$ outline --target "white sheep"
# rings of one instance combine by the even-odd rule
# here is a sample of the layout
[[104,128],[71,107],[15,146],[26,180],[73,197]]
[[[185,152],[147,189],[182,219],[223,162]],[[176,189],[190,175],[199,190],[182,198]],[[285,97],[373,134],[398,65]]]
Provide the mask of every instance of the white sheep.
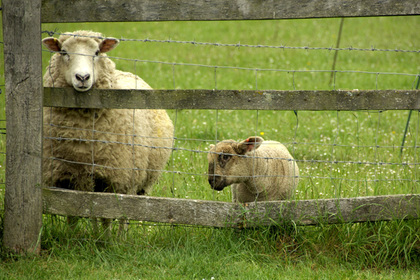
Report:
[[[148,194],[160,175],[170,157],[173,139],[173,124],[165,110],[98,109],[50,108],[44,108],[44,124],[43,175],[45,185],[85,191],[111,192],[134,195]],[[51,37],[43,39],[43,43],[49,50],[57,53],[52,56],[44,77],[44,87],[72,87],[82,93],[92,88],[113,89],[151,89],[151,87],[139,77],[131,73],[117,70],[114,63],[105,53],[116,47],[120,41],[114,38],[103,38],[101,34],[90,31],[77,31],[67,35],[61,35],[58,39]],[[104,220],[104,227],[109,227],[110,220]],[[122,218],[120,229],[125,222]]]
[[241,202],[239,203],[258,201],[281,200],[290,198],[298,183],[299,170],[297,164],[285,146],[278,142],[274,141],[264,141],[262,137],[254,136],[240,142],[232,140],[225,140],[220,142],[215,145],[210,145],[210,150],[208,154],[208,180],[212,189],[220,191],[231,184],[233,202]]

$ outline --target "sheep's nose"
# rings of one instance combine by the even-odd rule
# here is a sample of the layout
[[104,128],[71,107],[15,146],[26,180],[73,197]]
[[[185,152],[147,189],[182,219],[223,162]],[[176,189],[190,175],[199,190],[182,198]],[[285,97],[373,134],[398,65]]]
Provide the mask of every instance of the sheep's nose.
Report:
[[211,186],[214,187],[216,186],[218,181],[220,181],[220,178],[222,178],[218,175],[209,175],[208,177],[208,181]]
[[81,82],[85,82],[85,81],[89,80],[90,76],[90,74],[87,74],[83,76],[79,74],[76,74],[76,79]]

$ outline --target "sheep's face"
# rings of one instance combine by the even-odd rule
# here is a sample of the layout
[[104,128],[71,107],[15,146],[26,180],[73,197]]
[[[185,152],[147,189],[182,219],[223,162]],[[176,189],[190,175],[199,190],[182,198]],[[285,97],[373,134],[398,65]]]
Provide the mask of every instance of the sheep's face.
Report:
[[220,142],[216,145],[211,145],[208,157],[208,180],[212,189],[220,191],[224,189],[225,187],[235,183],[240,183],[246,181],[250,175],[250,169],[252,169],[252,159],[248,156],[252,156],[251,152],[258,148],[264,140],[260,137],[251,137],[241,142],[237,142],[233,140],[227,140]]
[[119,41],[113,38],[106,38],[102,40],[97,38],[84,37],[80,36],[71,36],[65,35],[58,40],[58,39],[50,37],[43,40],[43,44],[50,50],[59,53],[57,59],[60,59],[60,69],[64,74],[67,83],[78,91],[86,91],[92,88],[97,79],[97,73],[100,73],[98,64],[99,64],[101,57],[107,56],[103,53],[110,51],[118,45]]

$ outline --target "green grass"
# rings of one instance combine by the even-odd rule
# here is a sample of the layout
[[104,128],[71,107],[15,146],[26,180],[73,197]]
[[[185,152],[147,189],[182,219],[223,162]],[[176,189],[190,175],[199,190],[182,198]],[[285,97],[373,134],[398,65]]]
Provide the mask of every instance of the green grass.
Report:
[[29,257],[5,258],[1,264],[0,277],[7,279],[80,279],[213,279],[302,279],[418,279],[419,245],[411,242],[418,236],[418,221],[403,222],[399,221],[364,224],[353,224],[313,227],[290,227],[278,228],[276,234],[266,228],[236,232],[230,229],[217,229],[176,226],[158,226],[151,224],[132,224],[126,241],[115,240],[111,243],[98,242],[92,237],[89,223],[81,223],[79,228],[72,231],[55,217],[45,217],[42,245],[43,249],[41,257]]
[[[108,242],[97,240],[88,221],[82,220],[73,232],[60,217],[45,216],[42,234],[42,254],[38,257],[12,257],[4,254],[0,266],[0,279],[103,279],[244,279],[417,279],[420,272],[420,221],[400,221],[308,227],[279,226],[275,235],[269,228],[241,231],[132,222],[126,241],[117,240]],[[420,122],[420,113],[413,112],[402,157],[400,147],[408,115],[408,111],[332,112],[290,111],[170,110],[170,115],[176,126],[176,148],[165,172],[153,191],[154,196],[229,201],[232,197],[228,188],[221,192],[212,191],[207,182],[206,150],[217,139],[243,139],[251,135],[263,135],[264,139],[281,141],[291,150],[299,165],[302,177],[294,199],[309,199],[419,193],[419,166],[412,164],[420,161],[418,145]],[[308,50],[205,46],[189,44],[124,41],[108,55],[114,57],[119,69],[137,73],[156,89],[189,88],[305,90],[354,89],[414,89],[415,76],[375,74],[384,73],[418,74],[420,69],[418,52],[341,51],[338,55],[336,70],[363,71],[372,73],[338,72],[334,83],[330,84],[330,74],[323,72],[293,72],[304,70],[331,70],[334,52],[327,50]],[[272,21],[121,23],[44,24],[42,30],[62,32],[84,29],[91,29],[117,38],[171,40],[251,45],[335,47],[340,19]],[[419,50],[419,37],[420,17],[346,18],[340,47]],[[0,153],[0,183],[4,180],[4,155]],[[0,211],[3,211],[4,185],[0,185]],[[5,137],[0,134],[0,152],[5,152]],[[43,68],[47,65],[50,55],[43,52]],[[0,86],[4,83],[4,72],[0,68]],[[5,107],[3,93],[0,97],[0,109]],[[0,110],[0,121],[4,116],[4,110]],[[282,71],[265,71],[261,69],[274,69]],[[159,61],[165,64],[143,61]]]

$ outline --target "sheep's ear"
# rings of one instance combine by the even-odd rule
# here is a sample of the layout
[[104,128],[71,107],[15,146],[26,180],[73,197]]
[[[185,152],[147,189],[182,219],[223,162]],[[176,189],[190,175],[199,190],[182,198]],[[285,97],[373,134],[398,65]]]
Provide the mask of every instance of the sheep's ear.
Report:
[[42,40],[42,42],[46,48],[50,50],[50,51],[59,52],[61,51],[61,43],[58,39],[51,37],[47,37]]
[[209,147],[210,150],[214,148],[216,146],[214,144],[210,144]]
[[99,48],[99,49],[101,53],[105,53],[113,49],[119,44],[119,40],[114,38],[106,38],[100,43]]
[[255,136],[251,137],[250,137],[243,141],[238,144],[238,150],[239,154],[244,154],[260,147],[261,143],[265,140],[261,137]]

